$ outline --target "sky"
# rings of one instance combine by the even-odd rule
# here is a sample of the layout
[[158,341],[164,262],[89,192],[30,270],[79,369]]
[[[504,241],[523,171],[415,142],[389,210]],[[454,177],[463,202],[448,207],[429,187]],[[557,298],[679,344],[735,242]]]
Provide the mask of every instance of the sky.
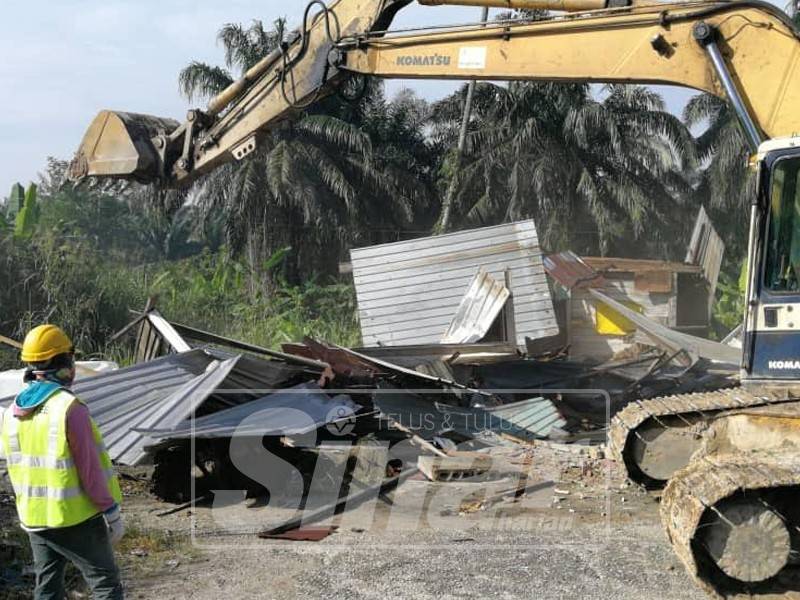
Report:
[[[178,94],[177,73],[193,59],[222,65],[223,53],[215,41],[218,28],[227,22],[249,23],[256,18],[268,23],[285,16],[291,29],[299,24],[305,0],[115,0],[3,0],[4,31],[0,43],[0,198],[7,195],[14,181],[28,185],[46,165],[46,157],[71,158],[92,118],[102,108],[172,117],[182,121],[189,104]],[[401,28],[478,21],[481,9],[470,7],[428,7],[414,4],[401,11],[392,28]],[[408,86],[430,101],[443,97],[458,87],[458,82],[423,81],[387,81],[389,96]],[[664,96],[670,109],[678,114],[693,92],[676,88],[657,88]]]

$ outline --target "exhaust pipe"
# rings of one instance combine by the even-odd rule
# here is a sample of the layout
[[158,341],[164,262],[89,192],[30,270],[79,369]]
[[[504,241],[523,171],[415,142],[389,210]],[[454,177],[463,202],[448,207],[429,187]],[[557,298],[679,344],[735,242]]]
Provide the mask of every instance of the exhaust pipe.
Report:
[[90,125],[66,174],[70,180],[76,182],[88,176],[110,177],[137,181],[143,183],[154,183],[163,177],[161,156],[157,145],[166,143],[166,137],[180,127],[180,123],[176,120],[139,114],[104,110],[97,115]]

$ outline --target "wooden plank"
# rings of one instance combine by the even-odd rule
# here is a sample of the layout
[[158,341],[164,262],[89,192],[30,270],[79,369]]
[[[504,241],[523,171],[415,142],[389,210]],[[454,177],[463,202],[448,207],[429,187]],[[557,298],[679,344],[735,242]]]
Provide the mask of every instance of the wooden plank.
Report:
[[634,274],[634,285],[636,290],[649,293],[653,292],[668,293],[673,291],[673,279],[674,273],[667,271],[641,271]]
[[643,271],[664,271],[680,273],[702,273],[702,267],[690,264],[666,261],[623,258],[603,257],[582,257],[584,261],[591,267],[598,271],[606,271],[629,272],[633,273]]
[[2,343],[8,345],[17,349],[21,349],[23,345],[19,342],[10,338],[0,335],[0,343]]

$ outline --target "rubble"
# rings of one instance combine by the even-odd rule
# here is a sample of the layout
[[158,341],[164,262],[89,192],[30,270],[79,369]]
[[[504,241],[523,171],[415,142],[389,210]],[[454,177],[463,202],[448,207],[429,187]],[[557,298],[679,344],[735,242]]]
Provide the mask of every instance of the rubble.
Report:
[[[641,326],[641,318],[678,332],[696,337],[708,335],[711,322],[711,310],[725,246],[704,211],[700,208],[684,262],[613,257],[580,257],[569,251],[545,257],[542,262],[557,292],[554,302],[565,344],[572,359],[599,362],[613,359],[625,352],[635,351],[637,345],[653,345],[653,340]],[[620,310],[606,302],[598,301],[598,292],[625,308]],[[641,317],[638,321],[631,316],[632,311]]]
[[[136,364],[75,382],[74,391],[88,405],[117,466],[149,465],[149,492],[178,506],[157,512],[161,518],[220,502],[229,508],[245,500],[245,509],[272,506],[272,521],[246,531],[267,539],[320,540],[336,532],[340,515],[374,499],[393,507],[393,490],[408,480],[425,478],[431,486],[503,480],[506,486],[439,511],[464,517],[543,492],[549,504],[573,514],[598,494],[587,493],[586,481],[600,481],[608,418],[631,401],[671,393],[735,385],[734,348],[675,331],[620,301],[619,267],[635,273],[631,285],[651,295],[674,292],[674,267],[653,261],[635,266],[627,259],[583,259],[570,252],[541,258],[532,221],[353,251],[352,256],[365,348],[351,349],[308,337],[275,351],[165,319],[151,300],[114,339],[136,332]],[[544,270],[567,290],[615,311],[626,323],[624,351],[602,361],[577,361],[570,319],[558,330]],[[699,225],[691,247],[692,263],[680,268],[694,275],[713,278],[721,249],[708,229]],[[261,481],[248,465],[269,471],[272,483]],[[550,458],[542,460],[543,443]]]

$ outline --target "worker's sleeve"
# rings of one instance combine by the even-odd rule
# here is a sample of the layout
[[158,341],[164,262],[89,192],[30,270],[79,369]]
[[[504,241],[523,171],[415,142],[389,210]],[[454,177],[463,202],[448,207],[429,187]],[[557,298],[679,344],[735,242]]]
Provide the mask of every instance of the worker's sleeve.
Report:
[[101,466],[99,451],[94,439],[89,411],[87,407],[79,402],[74,402],[67,414],[66,423],[67,437],[72,456],[77,469],[82,488],[100,511],[106,511],[116,503],[110,493],[106,474]]

